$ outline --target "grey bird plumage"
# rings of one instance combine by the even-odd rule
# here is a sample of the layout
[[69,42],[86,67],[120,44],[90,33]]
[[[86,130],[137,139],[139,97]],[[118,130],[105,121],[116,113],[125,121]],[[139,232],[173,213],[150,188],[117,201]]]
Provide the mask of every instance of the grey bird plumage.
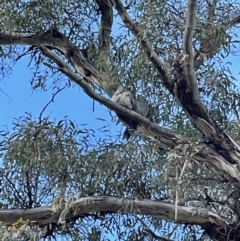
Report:
[[[141,115],[145,117],[148,117],[150,110],[150,108],[146,100],[142,98],[135,98],[135,96],[129,91],[121,86],[119,86],[119,87],[113,95],[112,97],[112,101],[124,107],[134,111]],[[117,113],[117,115],[119,118],[127,127],[124,133],[123,138],[129,139],[129,138],[139,124],[135,121],[128,117]]]

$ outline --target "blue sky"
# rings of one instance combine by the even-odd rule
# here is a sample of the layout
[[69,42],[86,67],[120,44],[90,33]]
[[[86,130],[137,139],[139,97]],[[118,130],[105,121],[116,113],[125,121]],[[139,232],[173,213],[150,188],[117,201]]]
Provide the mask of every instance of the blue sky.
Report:
[[[27,66],[30,60],[26,57],[18,62],[13,68],[12,74],[0,81],[0,100],[1,104],[0,115],[1,122],[0,123],[0,130],[6,129],[11,130],[13,119],[25,115],[25,111],[32,114],[34,118],[38,119],[39,115],[44,107],[51,99],[52,95],[55,91],[50,90],[46,91],[39,90],[33,91],[29,82],[31,78],[32,72]],[[57,95],[44,112],[43,117],[49,116],[51,120],[55,120],[58,121],[66,116],[80,126],[82,124],[87,124],[86,128],[90,128],[96,130],[104,125],[109,125],[112,134],[116,134],[116,130],[121,130],[121,125],[117,125],[113,122],[108,109],[104,106],[95,101],[94,103],[92,99],[86,95],[82,89],[76,85],[65,89],[59,93]],[[106,119],[105,123],[102,121],[95,118]],[[93,111],[93,104],[95,106]]]
[[[18,61],[13,68],[12,74],[0,81],[0,103],[1,107],[0,110],[0,130],[6,129],[11,130],[13,119],[22,116],[27,112],[31,113],[34,118],[38,119],[39,115],[44,107],[51,99],[52,95],[55,91],[33,91],[29,82],[33,73],[28,67],[29,61],[30,61],[29,57],[25,56]],[[75,85],[62,91],[57,95],[52,103],[48,106],[43,115],[43,117],[50,117],[50,120],[56,120],[56,122],[64,118],[65,116],[79,125],[84,124],[88,124],[85,128],[93,129],[96,130],[105,125],[109,125],[109,130],[111,135],[119,134],[119,132],[123,133],[125,128],[122,124],[117,124],[113,122],[108,109],[104,106],[95,101],[94,104],[94,112],[93,109],[93,100],[85,94],[81,88]],[[116,17],[113,23],[112,34],[118,33],[121,26],[123,25],[120,17]],[[106,119],[105,123],[95,118]],[[112,112],[112,117],[116,114]]]

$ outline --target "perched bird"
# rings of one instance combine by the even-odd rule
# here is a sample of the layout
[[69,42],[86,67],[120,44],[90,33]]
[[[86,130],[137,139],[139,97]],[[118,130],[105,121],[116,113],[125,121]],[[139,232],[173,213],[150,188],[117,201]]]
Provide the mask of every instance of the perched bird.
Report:
[[[115,92],[112,97],[112,101],[126,108],[131,110],[135,110],[135,98],[133,94],[132,93],[121,86],[115,91]],[[132,128],[136,126],[135,121],[134,121],[128,117],[125,116],[117,113],[117,115],[119,118],[127,127]]]
[[[150,108],[147,102],[147,101],[142,98],[135,98],[135,96],[129,91],[121,86],[120,86],[113,95],[111,99],[112,99],[112,101],[124,107],[134,111],[143,116],[147,118],[149,114],[150,110]],[[119,118],[127,127],[124,133],[123,138],[129,139],[129,138],[139,124],[135,121],[128,117],[121,114],[117,113],[117,115]]]

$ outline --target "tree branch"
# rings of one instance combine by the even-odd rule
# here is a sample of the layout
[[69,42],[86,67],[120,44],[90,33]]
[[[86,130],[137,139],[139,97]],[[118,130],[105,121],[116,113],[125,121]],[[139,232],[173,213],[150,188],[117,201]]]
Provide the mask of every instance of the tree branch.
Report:
[[59,93],[66,88],[66,84],[65,86],[61,88],[57,88],[59,89],[53,94],[52,95],[51,101],[50,99],[48,102],[44,107],[40,113],[38,118],[40,123],[41,121],[42,123],[42,116],[47,107],[49,106],[51,102],[54,102],[54,100],[57,94]]
[[238,16],[236,17],[227,23],[225,25],[226,29],[229,29],[235,26],[240,23],[240,16]]
[[[141,200],[128,199],[109,196],[99,196],[97,197],[84,197],[79,199],[74,202],[74,211],[69,213],[65,218],[76,218],[87,213],[98,212],[109,212],[127,214],[137,214],[148,215],[161,218],[167,220],[174,221],[175,211],[175,205],[157,201],[153,201],[145,199]],[[52,206],[45,206],[24,210],[14,209],[0,209],[0,221],[6,224],[11,224],[20,219],[33,221],[40,226],[48,224],[52,222],[57,222],[64,208],[55,213],[52,210]],[[178,223],[184,223],[200,225],[205,224],[215,224],[219,226],[225,226],[224,222],[221,217],[207,209],[203,208],[190,207],[178,206]]]
[[[199,130],[214,144],[216,149],[220,155],[224,156],[230,163],[238,163],[240,166],[240,148],[236,142],[232,140],[232,138],[219,127],[215,120],[211,117],[206,108],[202,102],[199,97],[198,86],[194,71],[194,62],[192,46],[192,39],[195,26],[196,18],[196,10],[197,0],[189,0],[188,7],[188,12],[186,25],[184,37],[184,48],[186,55],[184,59],[184,75],[179,71],[179,77],[175,85],[174,93],[179,103],[183,108],[185,112],[189,117],[194,126]],[[210,9],[209,18],[212,18],[214,9]],[[233,155],[232,150],[235,150]],[[215,9],[215,6],[212,7]]]
[[194,71],[194,62],[192,44],[192,40],[195,27],[196,23],[197,0],[189,0],[188,4],[187,19],[184,36],[183,43],[184,50],[185,52],[184,63],[186,79],[191,92],[192,92],[192,97],[194,100],[194,102],[199,99],[198,85]]
[[107,0],[96,0],[97,3],[99,7],[99,9],[101,13],[101,23],[99,29],[99,46],[100,56],[99,61],[104,61],[107,66],[110,67],[111,62],[110,57],[110,35],[113,22],[113,12],[112,5],[111,1]]
[[106,77],[108,81],[102,81],[102,86],[104,90],[106,90],[112,96],[119,84],[116,83],[112,80],[117,79],[117,80],[120,78],[112,78],[112,76],[118,76],[118,72],[116,71],[114,66],[112,64],[110,57],[110,38],[111,30],[113,22],[113,13],[112,2],[109,0],[96,0],[97,3],[99,7],[99,9],[101,13],[101,22],[99,28],[99,55],[97,59],[97,66],[100,71],[100,74],[103,74],[102,79],[106,79]]
[[29,34],[14,32],[10,34],[6,34],[0,33],[0,45],[15,45],[13,44],[23,45],[38,46],[42,45],[50,47],[59,51],[66,57],[78,73],[83,76],[87,79],[100,86],[102,86],[105,79],[100,77],[100,73],[89,61],[86,57],[84,53],[67,39],[64,35],[57,31],[52,31],[48,30],[43,36],[38,36],[34,34]]
[[154,238],[161,241],[174,241],[174,240],[160,236],[155,233],[150,228],[141,218],[136,215],[133,216],[136,218],[140,223],[141,221],[141,223],[146,231],[147,232]]

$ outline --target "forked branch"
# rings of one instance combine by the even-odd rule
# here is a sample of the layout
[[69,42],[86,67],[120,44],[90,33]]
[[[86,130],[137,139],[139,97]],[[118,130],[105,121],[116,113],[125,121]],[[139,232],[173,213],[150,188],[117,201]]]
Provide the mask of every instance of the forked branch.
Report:
[[[121,1],[122,0],[113,0],[114,4],[124,23],[139,41],[149,59],[154,65],[158,71],[165,87],[173,94],[188,116],[195,127],[205,135],[212,143],[218,153],[224,157],[230,163],[237,163],[240,167],[240,147],[225,133],[221,129],[216,122],[211,116],[199,97],[197,82],[194,73],[193,55],[191,46],[196,17],[196,0],[189,0],[188,11],[188,24],[186,28],[185,39],[186,46],[185,51],[187,52],[183,74],[181,70],[178,74],[180,76],[175,80],[175,84],[170,78],[168,72],[164,64],[159,59],[156,54],[152,49],[149,43],[128,14]],[[188,80],[186,80],[186,73],[187,75]]]

